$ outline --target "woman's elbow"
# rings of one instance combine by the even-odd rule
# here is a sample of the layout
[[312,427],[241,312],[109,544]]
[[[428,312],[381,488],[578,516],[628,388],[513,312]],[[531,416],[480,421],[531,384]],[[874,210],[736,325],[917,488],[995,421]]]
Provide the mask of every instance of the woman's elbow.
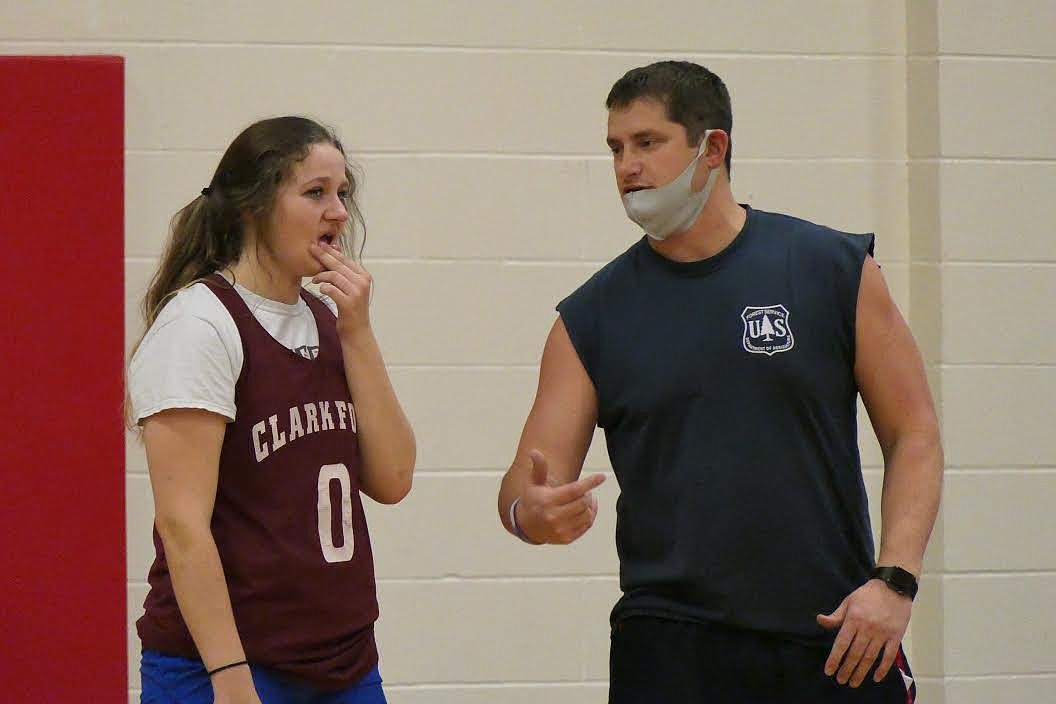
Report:
[[388,505],[394,505],[402,501],[409,494],[412,487],[412,482],[409,476],[406,481],[394,482],[387,486],[383,487],[378,487],[371,491],[366,491],[367,495],[377,503]]
[[381,481],[373,481],[370,486],[364,486],[364,492],[372,499],[380,504],[393,505],[399,503],[410,493],[413,483],[413,472],[414,468],[413,459],[399,468],[395,468]]
[[155,517],[155,527],[166,552],[170,556],[179,553],[192,551],[198,546],[205,544],[213,540],[209,521],[182,514],[168,514],[158,512]]

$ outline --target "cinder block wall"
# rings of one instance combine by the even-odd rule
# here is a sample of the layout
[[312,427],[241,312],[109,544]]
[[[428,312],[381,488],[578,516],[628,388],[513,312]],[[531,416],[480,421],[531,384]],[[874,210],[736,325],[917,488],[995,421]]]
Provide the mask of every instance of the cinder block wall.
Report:
[[[533,396],[538,358],[558,300],[636,238],[617,200],[605,140],[604,96],[614,80],[631,67],[662,58],[692,58],[725,77],[734,99],[734,191],[742,201],[854,231],[874,231],[888,282],[924,346],[943,412],[950,471],[946,504],[914,622],[914,656],[930,702],[1039,701],[1056,686],[1053,553],[1056,446],[1052,429],[1056,350],[1051,316],[1056,135],[1052,127],[1056,70],[1052,4],[1027,0],[1001,13],[978,0],[745,2],[672,0],[653,7],[591,1],[514,3],[477,1],[292,4],[105,2],[78,4],[44,0],[0,6],[0,53],[117,53],[127,59],[127,337],[130,344],[142,330],[136,307],[162,247],[169,217],[204,185],[223,148],[243,126],[264,115],[306,113],[336,126],[365,173],[363,203],[370,229],[364,261],[377,280],[373,318],[395,382],[419,437],[419,472],[413,494],[399,507],[368,506],[380,582],[382,671],[394,704],[604,702],[607,676],[607,614],[618,593],[613,532],[614,482],[605,483],[597,526],[573,547],[530,549],[503,534],[494,513],[494,496]],[[138,643],[130,625],[142,610],[153,507],[141,448],[130,438],[128,454],[129,701],[138,701]],[[863,458],[878,525],[881,456],[862,413]],[[609,471],[600,437],[588,457],[588,470]]]
[[916,330],[926,330],[926,349],[932,376],[940,386],[948,467],[943,519],[930,553],[922,600],[914,626],[915,655],[923,700],[959,704],[1056,701],[1056,552],[1053,548],[1056,529],[1056,329],[1051,308],[1056,299],[1056,203],[1056,125],[1056,5],[1047,0],[1030,0],[1001,6],[977,0],[907,2],[909,114],[909,160],[913,321]]

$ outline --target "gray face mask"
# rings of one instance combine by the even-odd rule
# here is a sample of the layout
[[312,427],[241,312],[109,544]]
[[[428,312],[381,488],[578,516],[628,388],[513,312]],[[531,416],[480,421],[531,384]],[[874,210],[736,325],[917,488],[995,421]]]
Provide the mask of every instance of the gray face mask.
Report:
[[659,187],[626,193],[621,197],[628,217],[642,228],[650,238],[660,241],[675,233],[687,230],[696,220],[706,204],[718,176],[719,168],[712,168],[703,189],[695,193],[691,191],[691,184],[700,157],[706,150],[708,137],[712,130],[706,130],[696,155],[682,173],[670,183]]

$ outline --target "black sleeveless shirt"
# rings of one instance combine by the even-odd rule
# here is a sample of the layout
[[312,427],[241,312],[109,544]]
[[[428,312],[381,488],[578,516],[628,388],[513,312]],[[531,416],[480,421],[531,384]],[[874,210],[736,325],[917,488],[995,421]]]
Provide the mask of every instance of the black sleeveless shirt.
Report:
[[610,460],[620,487],[616,536],[623,596],[613,611],[613,621],[638,613],[728,625],[807,639],[828,639],[815,621],[868,579],[875,555],[857,442],[857,387],[854,377],[856,304],[863,263],[873,246],[873,235],[849,235],[794,218],[747,208],[746,224],[731,244],[716,256],[692,263],[672,262],[653,250],[644,237],[558,305],[562,321],[595,387]]

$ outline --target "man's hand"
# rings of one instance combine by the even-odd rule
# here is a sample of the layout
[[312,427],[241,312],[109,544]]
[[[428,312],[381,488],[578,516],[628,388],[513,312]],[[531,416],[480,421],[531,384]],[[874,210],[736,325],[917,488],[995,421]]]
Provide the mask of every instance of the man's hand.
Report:
[[877,683],[883,680],[898,655],[901,642],[910,620],[912,601],[909,597],[898,594],[880,580],[872,579],[849,595],[832,614],[816,616],[818,624],[829,630],[840,629],[824,668],[825,674],[831,676],[835,674],[838,682],[856,688],[862,683],[878,656],[883,655],[873,677]]
[[522,532],[533,542],[556,544],[568,544],[579,538],[593,525],[598,509],[597,499],[591,492],[604,481],[605,475],[594,474],[563,485],[556,485],[550,479],[546,458],[539,450],[532,450],[529,455],[532,464],[529,483],[516,506],[516,521]]

